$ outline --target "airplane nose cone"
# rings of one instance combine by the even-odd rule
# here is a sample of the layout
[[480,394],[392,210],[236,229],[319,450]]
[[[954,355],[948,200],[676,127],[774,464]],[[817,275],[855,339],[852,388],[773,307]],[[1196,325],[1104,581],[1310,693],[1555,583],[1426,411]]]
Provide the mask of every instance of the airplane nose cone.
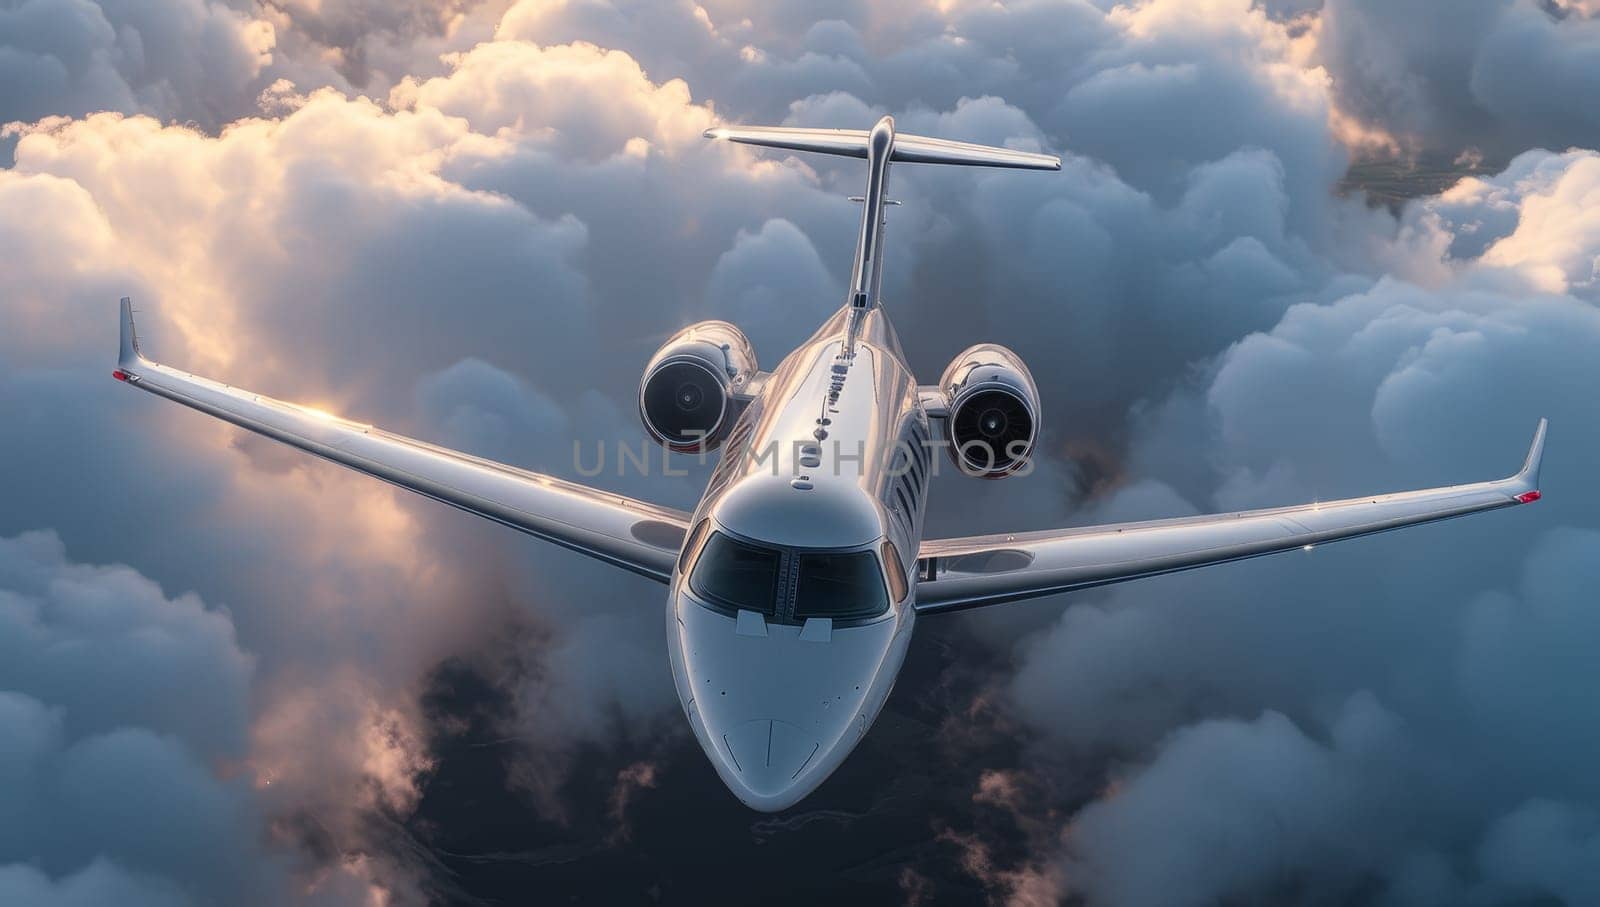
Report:
[[783,809],[796,802],[809,792],[811,786],[802,786],[797,778],[815,756],[820,746],[819,742],[797,726],[780,720],[763,718],[747,721],[735,727],[724,736],[733,770],[729,785],[740,800],[755,809],[771,812]]

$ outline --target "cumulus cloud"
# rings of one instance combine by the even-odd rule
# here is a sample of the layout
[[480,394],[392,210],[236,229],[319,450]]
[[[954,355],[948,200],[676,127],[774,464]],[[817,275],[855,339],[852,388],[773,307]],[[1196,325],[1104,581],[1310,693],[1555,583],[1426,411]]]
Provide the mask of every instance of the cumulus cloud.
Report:
[[[450,654],[481,652],[485,639],[526,632],[524,712],[533,749],[558,767],[582,740],[612,740],[619,727],[645,733],[672,709],[659,621],[638,621],[638,599],[660,591],[465,521],[184,413],[121,397],[103,375],[109,299],[128,291],[141,302],[148,349],[155,357],[453,444],[570,476],[573,437],[641,446],[630,408],[632,370],[594,372],[595,362],[643,362],[655,342],[699,303],[692,294],[662,299],[661,287],[706,278],[680,269],[663,279],[648,264],[675,259],[679,232],[597,277],[651,288],[638,296],[593,291],[588,226],[571,212],[609,211],[598,228],[657,235],[617,201],[629,184],[684,198],[718,180],[759,191],[725,193],[731,209],[709,217],[696,255],[710,269],[755,209],[763,185],[812,195],[804,173],[715,154],[676,164],[676,153],[711,120],[680,86],[656,86],[619,53],[513,44],[460,59],[456,78],[482,85],[526,69],[526,104],[549,104],[548,115],[509,122],[463,87],[424,81],[394,111],[327,91],[295,99],[282,117],[242,121],[217,136],[110,113],[18,129],[17,166],[0,174],[13,248],[36,250],[7,272],[9,318],[27,331],[7,335],[4,406],[22,435],[52,442],[7,447],[8,467],[38,479],[9,500],[7,525],[56,520],[69,538],[151,564],[162,575],[227,601],[261,661],[251,753],[274,815],[322,829],[340,853],[364,851],[361,813],[374,809],[406,812],[428,770],[415,698],[431,667]],[[520,172],[565,182],[570,196],[534,206],[467,183],[470,175],[503,176],[514,162]],[[130,539],[84,504],[67,504],[53,489],[91,484],[119,503],[119,518],[163,526],[165,532]],[[117,449],[114,463],[87,476],[58,450]],[[691,503],[693,486],[668,481],[634,489],[666,503]],[[415,342],[409,347],[370,344],[376,320]],[[642,307],[634,332],[596,332],[597,318],[619,323]],[[587,112],[632,96],[608,124]],[[591,141],[553,142],[550,123]],[[604,479],[616,488],[647,483],[631,475]],[[610,195],[585,199],[582,187],[612,185]],[[588,587],[614,590],[597,602]]]
[[90,903],[106,898],[128,903],[181,904],[223,901],[269,903],[284,894],[289,863],[261,848],[261,810],[246,772],[252,659],[239,648],[228,614],[207,608],[194,594],[169,599],[156,584],[126,566],[100,567],[72,563],[54,533],[36,532],[0,540],[0,754],[0,798],[8,805],[0,825],[0,897],[11,903]]
[[[1581,904],[1591,881],[1569,858],[1495,863],[1506,835],[1551,833],[1578,853],[1595,792],[1583,769],[1600,740],[1575,714],[1581,660],[1570,641],[1590,636],[1585,577],[1596,561],[1593,486],[1582,479],[1584,452],[1598,442],[1577,387],[1589,386],[1600,322],[1581,285],[1558,280],[1548,263],[1562,249],[1512,239],[1520,229],[1539,230],[1538,210],[1582,199],[1593,155],[1532,152],[1480,191],[1422,202],[1408,217],[1438,232],[1432,273],[1449,275],[1431,289],[1391,280],[1327,304],[1295,306],[1272,330],[1247,336],[1220,357],[1197,388],[1153,411],[1134,448],[1135,470],[1146,477],[1117,494],[1140,510],[1173,510],[1173,496],[1200,510],[1227,510],[1510,473],[1535,416],[1548,414],[1557,428],[1545,480],[1554,503],[1536,519],[1522,513],[1291,558],[1123,588],[1063,614],[1057,626],[1032,641],[1011,693],[1020,712],[1066,753],[1109,754],[1132,761],[1112,795],[1084,810],[1065,832],[1067,871],[1094,900],[1115,903],[1258,896],[1292,885],[1332,894],[1374,884],[1393,903],[1498,903],[1517,896],[1549,896]],[[1510,194],[1525,215],[1486,246],[1467,233]],[[1452,258],[1446,250],[1477,245],[1479,254]],[[1187,438],[1186,463],[1171,457]],[[1523,809],[1546,818],[1514,820]]]
[[[1311,697],[1275,671],[1250,683],[1256,690],[1278,688],[1277,704],[1292,704],[1298,719],[1270,710],[1252,718],[1228,680],[1188,673],[1186,696],[1208,698],[1210,714],[1243,713],[1189,723],[1152,746],[1152,761],[1129,769],[1110,794],[1080,811],[1064,834],[1065,874],[1096,903],[1200,903],[1300,889],[1342,899],[1367,890],[1384,903],[1503,903],[1519,897],[1550,897],[1581,904],[1594,896],[1592,874],[1574,858],[1590,845],[1585,830],[1594,792],[1579,766],[1594,756],[1593,730],[1556,727],[1554,717],[1577,705],[1564,690],[1580,668],[1559,637],[1592,624],[1592,615],[1582,614],[1581,576],[1594,561],[1595,531],[1561,530],[1539,540],[1516,596],[1488,592],[1426,629],[1445,638],[1431,645],[1414,638],[1407,663],[1396,663],[1400,619],[1366,625],[1378,656],[1363,677],[1350,677],[1342,703],[1336,686]],[[1273,666],[1304,656],[1287,630],[1271,623],[1256,636]],[[1212,620],[1243,630],[1235,605],[1198,602]],[[1316,645],[1344,648],[1342,621],[1317,634]],[[1316,596],[1299,607],[1350,606],[1349,599]],[[1317,663],[1307,671],[1327,681],[1332,665]],[[1212,659],[1223,654],[1210,639],[1199,642]],[[1082,727],[1080,743],[1104,736]],[[1090,629],[1090,641],[1111,641]],[[1490,704],[1506,694],[1518,701]]]
[[[116,296],[135,296],[150,353],[208,375],[521,465],[574,476],[572,438],[640,444],[632,408],[639,367],[670,330],[704,316],[738,320],[769,367],[838,301],[858,215],[859,164],[704,144],[701,130],[722,120],[858,127],[887,112],[907,131],[1066,153],[1060,175],[896,168],[885,291],[915,369],[927,378],[977,338],[1017,347],[1045,387],[1047,456],[1034,476],[997,484],[941,480],[930,518],[939,535],[1263,505],[1509,472],[1538,414],[1553,418],[1547,501],[1524,512],[1085,596],[1075,608],[994,609],[962,629],[1017,658],[1016,674],[988,678],[1033,742],[1007,772],[975,772],[976,808],[1026,816],[1028,852],[1018,865],[968,828],[945,836],[995,893],[1121,903],[1177,877],[1194,897],[1340,897],[1373,889],[1397,903],[1589,896],[1596,797],[1576,768],[1595,757],[1593,739],[1570,721],[1584,677],[1566,641],[1584,638],[1594,501],[1582,482],[1595,339],[1594,153],[1531,152],[1393,214],[1332,193],[1356,145],[1377,139],[1506,159],[1532,145],[1595,145],[1577,98],[1588,82],[1591,9],[1489,1],[1454,8],[1419,3],[827,4],[464,2],[185,3],[19,5],[0,16],[0,91],[16,163],[0,173],[0,243],[15,253],[0,275],[0,420],[24,442],[0,446],[0,533],[53,525],[79,558],[120,562],[228,608],[227,617],[118,571],[96,577],[136,606],[118,624],[86,605],[26,618],[0,668],[29,771],[72,780],[82,800],[51,806],[85,817],[124,763],[157,774],[217,855],[200,869],[117,835],[69,835],[56,862],[0,868],[0,883],[35,898],[177,901],[228,890],[257,860],[254,828],[301,845],[319,897],[414,894],[422,870],[375,839],[370,816],[407,817],[438,767],[418,697],[441,660],[468,659],[509,694],[521,778],[545,817],[607,806],[563,801],[562,780],[582,753],[681,735],[662,651],[658,590],[117,388],[106,377]],[[614,774],[618,821],[643,813],[663,788],[656,759],[629,754]],[[704,466],[667,482],[607,472],[591,481],[668,504],[692,505]],[[88,595],[31,579],[32,615]],[[29,575],[77,574],[35,539]],[[1220,835],[1253,858],[1206,849]],[[156,661],[141,632],[173,648]]]
[[1331,74],[1341,105],[1355,117],[1375,125],[1416,149],[1450,156],[1474,147],[1502,161],[1529,147],[1541,145],[1559,150],[1571,146],[1593,147],[1600,139],[1600,123],[1586,99],[1593,96],[1600,23],[1582,4],[1537,3],[1532,0],[1474,0],[1442,7],[1419,0],[1368,2],[1364,0],[1326,0],[1316,20],[1315,57]]
[[507,4],[501,0],[263,0],[256,4],[262,17],[273,24],[281,40],[273,76],[288,79],[306,88],[327,84],[360,93],[380,95],[405,76],[440,70],[439,55],[466,48],[490,37],[492,22]]
[[105,110],[148,113],[164,119],[192,120],[213,128],[249,110],[256,92],[256,79],[270,59],[276,36],[272,24],[214,0],[161,0],[149,3],[98,3],[87,0],[23,0],[0,10],[0,122],[33,120],[49,115],[75,116]]
[[836,283],[806,235],[788,221],[777,219],[766,222],[757,233],[739,232],[731,249],[719,258],[710,275],[706,294],[712,310],[727,313],[727,318],[740,326],[758,349],[780,351],[793,345],[793,339],[815,329],[836,309],[843,298],[843,288]]
[[[198,419],[121,396],[104,376],[109,298],[127,291],[149,306],[144,322],[153,355],[214,371],[250,361],[263,390],[338,405],[360,391],[298,370],[316,363],[311,323],[284,309],[281,343],[242,349],[234,345],[248,336],[272,337],[270,306],[261,306],[250,276],[269,281],[277,262],[275,243],[308,240],[287,226],[297,205],[312,204],[340,178],[338,161],[298,171],[309,187],[296,192],[294,178],[272,164],[269,123],[222,140],[144,120],[104,115],[21,138],[17,168],[0,173],[0,195],[39,202],[37,209],[8,206],[5,233],[53,250],[8,268],[7,318],[25,330],[8,333],[0,352],[8,367],[0,397],[19,437],[39,440],[6,447],[7,468],[38,482],[9,488],[3,518],[8,530],[54,522],[75,547],[141,562],[165,581],[229,603],[237,626],[257,656],[258,679],[248,716],[251,766],[270,785],[263,795],[266,814],[312,823],[334,838],[331,863],[360,850],[364,810],[409,802],[427,761],[420,748],[415,690],[430,665],[494,629],[504,600],[478,591],[421,537],[422,523],[388,491],[279,452]],[[284,206],[276,233],[266,221],[236,221],[245,232],[226,237],[227,206],[241,197]],[[401,180],[391,198],[397,212],[435,197],[427,184]],[[193,257],[161,251],[182,235],[194,238]],[[83,166],[77,179],[38,172],[41,159],[65,170]],[[83,458],[94,451],[117,451],[105,465],[86,465]],[[306,104],[302,123],[316,133],[317,104]],[[341,356],[330,346],[324,363],[337,369]],[[260,181],[247,186],[232,177],[243,172]],[[132,524],[159,530],[129,534]],[[270,316],[252,328],[250,314]]]
[[[644,7],[528,3],[508,11],[500,36],[544,42],[582,39],[622,46],[655,78],[682,76],[733,118],[856,128],[885,112],[895,112],[903,129],[969,140],[1076,152],[1059,178],[915,168],[896,170],[894,193],[907,203],[891,213],[890,240],[904,250],[887,259],[886,296],[906,320],[942,327],[902,332],[915,367],[932,374],[971,337],[980,336],[1015,345],[1046,382],[1075,392],[1047,396],[1046,444],[1091,456],[1133,400],[1167,391],[1197,357],[1212,356],[1243,331],[1265,328],[1295,299],[1334,293],[1346,267],[1374,270],[1366,240],[1382,219],[1326,191],[1347,161],[1333,126],[1324,76],[1301,68],[1303,49],[1289,27],[1244,4],[1148,4],[1109,13],[1085,4],[1002,8],[958,5],[941,14],[919,7],[880,15],[857,8],[797,34],[778,25],[782,14],[669,5]],[[810,199],[787,194],[781,211],[807,234],[825,263],[841,262],[847,254],[849,214],[832,208],[823,222],[803,211]],[[754,102],[741,95],[756,79],[818,56],[850,61],[831,76],[762,82]],[[855,170],[811,160],[823,187],[842,196],[857,191]],[[533,203],[553,188],[508,182],[509,161],[485,184]],[[604,234],[589,219],[596,245],[641,247],[635,234]],[[1030,503],[1008,490],[995,491],[1019,509]],[[674,198],[654,200],[697,207],[704,202]],[[1207,109],[1204,124],[1183,117]]]

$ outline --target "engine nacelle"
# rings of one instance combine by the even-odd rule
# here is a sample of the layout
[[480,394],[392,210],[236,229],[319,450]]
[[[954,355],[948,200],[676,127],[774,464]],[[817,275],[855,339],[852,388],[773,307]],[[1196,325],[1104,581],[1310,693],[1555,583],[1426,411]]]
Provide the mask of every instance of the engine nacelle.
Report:
[[977,344],[957,355],[943,374],[939,385],[947,400],[946,430],[950,453],[957,466],[966,474],[988,478],[1008,476],[1025,467],[1037,437],[1040,410],[1038,389],[1029,371],[1017,353],[997,344]]
[[756,356],[747,338],[735,325],[714,319],[692,325],[673,335],[649,360],[640,385],[639,406],[644,427],[657,442],[673,451],[694,453],[718,447],[734,422],[739,408],[736,397],[758,373]]

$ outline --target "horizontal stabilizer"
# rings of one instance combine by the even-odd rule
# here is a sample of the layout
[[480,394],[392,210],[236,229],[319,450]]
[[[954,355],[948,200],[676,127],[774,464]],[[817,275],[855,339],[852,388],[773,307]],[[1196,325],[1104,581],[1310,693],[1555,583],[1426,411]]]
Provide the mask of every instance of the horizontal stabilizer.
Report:
[[[1030,153],[997,147],[896,133],[890,162],[932,163],[1042,170],[1060,170],[1060,159],[1053,155]],[[715,127],[704,132],[706,137],[754,145],[867,159],[869,131],[863,130],[823,129],[783,127]]]

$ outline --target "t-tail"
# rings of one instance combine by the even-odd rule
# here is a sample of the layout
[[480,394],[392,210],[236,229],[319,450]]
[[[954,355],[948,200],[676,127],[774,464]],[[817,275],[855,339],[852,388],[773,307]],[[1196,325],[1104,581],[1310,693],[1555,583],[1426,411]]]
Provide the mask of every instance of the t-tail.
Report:
[[870,131],[781,127],[718,127],[706,130],[705,137],[767,147],[829,154],[866,159],[869,171],[866,190],[860,198],[864,208],[852,272],[849,302],[859,309],[869,309],[878,305],[881,277],[884,206],[891,203],[886,197],[889,164],[897,162],[949,164],[1035,170],[1060,170],[1060,159],[1056,156],[906,134],[896,134],[892,117],[884,116]]

